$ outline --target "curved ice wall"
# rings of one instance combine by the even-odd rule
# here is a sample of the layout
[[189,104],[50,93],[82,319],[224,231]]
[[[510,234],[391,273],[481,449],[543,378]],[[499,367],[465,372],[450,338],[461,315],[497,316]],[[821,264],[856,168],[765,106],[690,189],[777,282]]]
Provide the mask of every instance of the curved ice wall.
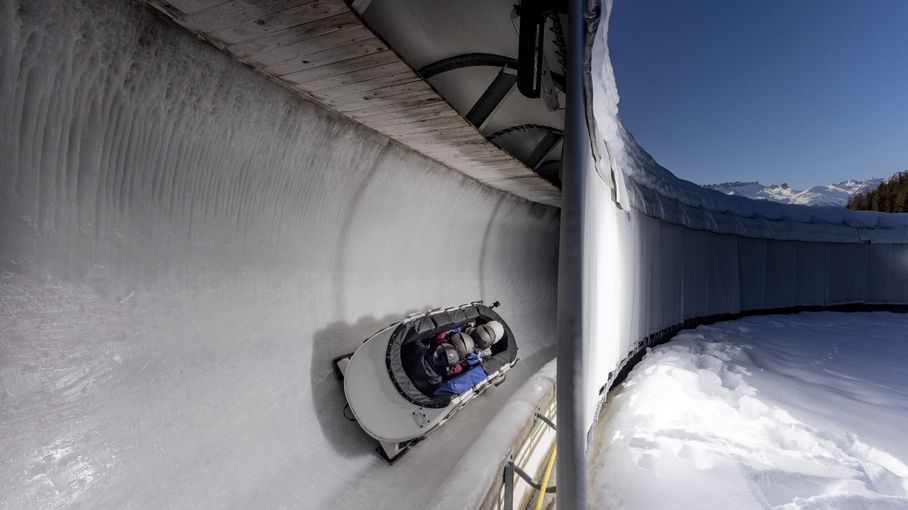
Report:
[[588,247],[589,279],[597,283],[589,287],[589,316],[584,379],[585,408],[584,425],[588,431],[603,389],[619,366],[651,335],[693,319],[758,310],[807,306],[821,307],[853,303],[908,304],[908,243],[908,216],[852,211],[840,208],[787,205],[728,196],[679,179],[655,162],[624,129],[618,114],[618,92],[608,55],[607,36],[611,0],[604,0],[598,31],[593,42],[591,69],[592,107],[598,156],[597,172],[586,183],[591,205],[589,229],[595,241]]
[[495,298],[519,338],[525,375],[552,357],[559,213],[488,188],[289,92],[155,16],[149,8],[126,1],[9,1],[0,3],[0,435],[0,506],[14,508],[73,506],[92,508],[290,507],[299,508],[424,508],[433,490],[510,392],[520,386],[519,370],[389,469],[371,450],[375,444],[342,416],[343,398],[330,364],[332,357],[351,351],[369,334],[411,311]]

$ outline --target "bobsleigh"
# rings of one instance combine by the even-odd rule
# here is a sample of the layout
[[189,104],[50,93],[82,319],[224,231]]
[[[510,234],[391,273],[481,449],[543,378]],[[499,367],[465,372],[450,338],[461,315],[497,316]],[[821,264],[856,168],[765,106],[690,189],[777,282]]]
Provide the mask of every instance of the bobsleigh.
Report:
[[[498,301],[490,307],[477,302],[445,309],[436,309],[418,314],[388,326],[366,339],[356,351],[334,359],[335,368],[343,383],[345,396],[352,416],[366,433],[380,442],[377,452],[390,462],[444,423],[468,403],[493,385],[504,383],[506,373],[517,363],[517,342],[509,326],[492,308],[499,306]],[[501,322],[505,335],[491,347],[492,356],[482,359],[482,365],[488,376],[465,393],[438,397],[423,393],[413,384],[402,359],[409,345],[474,321],[477,326],[491,321]]]

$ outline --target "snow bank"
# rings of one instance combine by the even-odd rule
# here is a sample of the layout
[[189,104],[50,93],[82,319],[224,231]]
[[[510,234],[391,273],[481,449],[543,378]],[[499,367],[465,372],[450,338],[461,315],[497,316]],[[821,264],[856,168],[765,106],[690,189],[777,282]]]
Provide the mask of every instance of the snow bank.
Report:
[[903,425],[908,422],[908,341],[908,316],[897,314],[804,313],[796,315],[747,318],[681,332],[671,342],[650,351],[624,384],[614,391],[596,430],[597,445],[592,456],[591,475],[595,507],[634,509],[764,508],[787,509],[908,509],[908,446]]

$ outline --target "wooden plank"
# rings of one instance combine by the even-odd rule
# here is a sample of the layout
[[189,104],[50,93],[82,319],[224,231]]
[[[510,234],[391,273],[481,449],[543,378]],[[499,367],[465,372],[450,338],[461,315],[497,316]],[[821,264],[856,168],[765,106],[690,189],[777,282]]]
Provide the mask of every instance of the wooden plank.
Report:
[[449,108],[448,104],[439,97],[439,101],[428,104],[406,105],[406,104],[395,103],[390,105],[363,108],[355,111],[350,111],[347,113],[358,118],[367,119],[374,116],[385,114],[389,115],[417,109],[423,110],[431,108],[442,109]]
[[306,55],[313,53],[359,41],[372,40],[371,34],[365,27],[354,25],[348,25],[302,41],[282,47],[272,53],[258,54],[258,61],[260,66],[268,66],[295,58],[301,58]]
[[423,153],[441,161],[448,160],[455,156],[456,156],[450,146],[446,144],[445,145],[413,141],[408,141],[412,146],[419,149]]
[[438,126],[415,128],[410,128],[403,132],[387,132],[388,136],[393,136],[403,140],[418,140],[431,139],[452,144],[474,141],[473,137],[467,134],[459,132],[459,126],[455,125],[438,125]]
[[[376,107],[385,107],[391,105],[400,108],[441,104],[445,102],[436,95],[428,94],[421,94],[419,95],[409,95],[406,97],[399,97],[390,99],[374,100],[366,105],[372,105]],[[336,107],[337,111],[343,113],[351,118],[357,119],[357,111],[345,111],[346,107],[355,108],[361,107],[364,105],[341,105]]]
[[315,51],[306,51],[302,50],[292,58],[263,67],[262,71],[271,75],[282,76],[352,59],[358,57],[366,56],[378,53],[389,52],[388,47],[383,43],[374,37],[363,40]]
[[440,121],[415,121],[389,126],[368,126],[385,134],[397,136],[405,136],[419,134],[441,127],[451,130],[458,126],[448,123],[453,122],[454,118],[447,118]]
[[309,2],[271,14],[248,18],[237,24],[224,29],[208,31],[208,35],[227,44],[235,44],[246,40],[300,25],[332,17],[350,11],[343,2],[335,0],[310,0]]
[[345,35],[354,34],[360,34],[360,40],[375,37],[364,28],[353,13],[348,12],[343,14],[292,27],[259,37],[228,46],[227,50],[242,59],[250,59],[261,65],[270,65],[299,55],[308,48],[308,53],[344,44],[339,43],[328,46],[318,41],[342,31]]
[[494,155],[477,155],[468,150],[457,150],[457,144],[451,144],[452,150],[446,157],[467,161],[480,161],[485,163],[494,162],[497,164],[507,163],[512,157],[502,151]]
[[194,31],[205,34],[220,31],[253,19],[288,9],[314,0],[230,0],[222,1],[218,4],[179,19],[180,24]]
[[401,62],[400,60],[391,50],[374,53],[335,62],[313,68],[282,75],[283,78],[289,81],[300,83],[307,83],[336,76],[381,66],[388,64]]
[[392,76],[378,77],[371,80],[353,84],[321,87],[317,90],[311,90],[312,97],[317,97],[326,101],[330,100],[339,96],[349,96],[364,93],[371,89],[378,87],[394,85],[400,84],[402,79],[408,75],[390,75]]
[[[318,91],[322,101],[327,105],[335,108],[348,107],[352,105],[369,104],[376,104],[379,102],[388,101],[392,103],[398,100],[403,100],[409,97],[414,97],[423,95],[431,97],[430,93],[425,91],[411,90],[406,90],[404,87],[414,82],[406,83],[395,83],[389,84],[385,84],[380,88],[367,90],[357,91],[350,93],[343,89]],[[386,95],[375,95],[377,94],[388,94]]]
[[387,120],[377,119],[363,120],[357,119],[362,123],[368,125],[374,129],[383,130],[388,130],[393,129],[397,126],[414,125],[419,125],[416,123],[431,122],[438,122],[450,119],[456,119],[460,117],[455,114],[444,114],[440,115],[433,112],[420,115],[421,116],[406,116]]
[[[468,125],[459,124],[457,125],[449,126],[444,130],[453,142],[456,140],[465,143],[483,143],[484,139],[482,136]],[[428,136],[436,131],[432,128],[428,128],[421,132],[406,133],[401,135],[407,136],[411,136],[415,139],[419,139],[424,135]]]
[[[466,158],[473,161],[481,161],[487,163],[494,162],[503,163],[508,161],[512,158],[503,151],[500,151],[496,154],[488,154],[474,153],[468,150],[456,151],[456,155]],[[454,144],[455,152],[457,148],[455,143]]]
[[505,163],[512,158],[507,154],[503,153],[501,156],[493,158],[491,157],[474,157],[470,155],[465,155],[464,158],[465,160],[477,163],[486,166],[486,165],[495,166]]
[[404,124],[393,126],[386,126],[379,131],[396,136],[404,136],[414,134],[423,134],[438,131],[442,131],[452,134],[457,133],[463,126],[462,119],[456,118],[447,118],[439,120],[416,122],[412,124]]
[[481,157],[467,156],[467,159],[473,161],[480,162],[484,165],[496,166],[505,164],[513,159],[511,156],[503,152],[499,155],[494,157],[489,156]]
[[198,12],[218,5],[224,3],[229,0],[151,0],[150,2],[153,6],[166,13],[176,20],[190,14]]
[[[314,90],[335,89],[340,93],[341,89],[346,90],[350,93],[361,90],[366,90],[396,83],[403,83],[419,79],[407,65],[401,62],[395,62],[386,65],[374,67],[307,82],[298,82],[301,88]],[[358,84],[360,88],[351,87]],[[381,78],[385,81],[374,81]],[[285,75],[284,80],[290,80]],[[369,86],[370,82],[373,86]]]
[[[457,138],[453,139],[441,133],[431,133],[427,135],[422,135],[418,138],[411,135],[401,136],[386,135],[404,144],[415,148],[419,148],[421,144],[427,144],[436,145],[446,143],[458,142]],[[462,160],[464,158],[458,157],[454,158],[450,157],[437,157],[438,160],[447,163],[454,161]]]
[[[497,169],[494,171],[497,172],[498,165],[491,165],[488,163],[473,161],[469,158],[459,154],[455,154],[453,155],[443,155],[432,157],[436,160],[446,164],[452,164],[459,168],[469,169],[475,173],[479,171],[475,167],[483,167],[488,168],[490,165]],[[438,141],[434,140],[426,143],[434,145],[439,145]],[[419,145],[415,144],[409,144],[417,150],[419,149]]]
[[348,72],[324,78],[310,80],[300,81],[300,84],[315,89],[331,86],[340,86],[365,82],[377,78],[400,75],[402,80],[409,81],[418,77],[407,64],[399,61],[386,64]]
[[[447,143],[447,139],[437,134],[433,136],[428,136],[418,139],[411,139],[408,137],[400,137],[390,136],[394,139],[419,151],[420,144],[429,144],[436,145],[440,143]],[[434,158],[446,164],[453,162],[457,162],[460,158]]]
[[440,117],[436,116],[431,116],[421,119],[412,117],[409,123],[402,123],[386,124],[381,126],[390,130],[400,127],[406,126],[421,127],[427,127],[435,125],[448,125],[455,126],[465,131],[473,131],[473,128],[460,116],[455,113],[453,114]]
[[[501,154],[503,149],[499,148],[495,146],[490,143],[484,143],[470,149],[473,154],[481,154],[496,155]],[[482,138],[485,140],[485,137]]]
[[420,79],[416,78],[414,82],[400,83],[392,85],[350,94],[346,94],[324,99],[326,104],[333,107],[344,108],[373,105],[382,100],[389,100],[393,101],[396,98],[403,98],[408,96],[427,95],[441,99],[425,82]]
[[436,103],[434,104],[404,108],[396,106],[389,107],[372,111],[359,111],[356,115],[357,119],[362,122],[366,122],[392,120],[408,116],[416,116],[433,114],[439,116],[445,116],[448,114],[457,114],[454,110],[444,104]]
[[435,142],[454,143],[474,140],[477,135],[463,134],[455,134],[448,132],[427,132],[425,133],[417,133],[398,136],[390,134],[389,135],[401,140],[405,140],[412,141],[413,143],[430,141]]
[[366,123],[375,129],[391,127],[396,125],[411,124],[416,122],[433,121],[437,121],[448,118],[461,118],[456,112],[450,111],[440,111],[430,110],[423,113],[411,113],[404,115],[392,117],[385,117],[381,116],[367,119],[359,118],[360,122]]
[[431,93],[437,95],[431,87],[421,79],[414,74],[414,80],[400,83],[395,85],[383,87],[365,91],[361,96],[363,99],[370,100],[392,97],[404,93]]
[[351,97],[347,102],[342,99],[331,105],[339,111],[355,117],[355,111],[365,109],[371,107],[380,107],[394,105],[398,105],[402,108],[410,106],[416,106],[432,104],[446,104],[442,98],[432,91],[420,91],[415,93],[411,92],[407,92],[394,96],[385,98],[365,99],[354,100]]

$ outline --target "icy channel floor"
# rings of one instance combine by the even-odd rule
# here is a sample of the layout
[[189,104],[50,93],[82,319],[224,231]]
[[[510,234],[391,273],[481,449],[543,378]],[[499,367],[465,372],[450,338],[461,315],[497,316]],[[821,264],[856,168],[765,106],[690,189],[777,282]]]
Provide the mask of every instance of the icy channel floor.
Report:
[[908,315],[883,313],[838,313],[824,312],[747,318],[684,331],[668,343],[650,351],[622,385],[613,391],[597,426],[591,459],[590,486],[595,508],[658,509],[908,509]]

